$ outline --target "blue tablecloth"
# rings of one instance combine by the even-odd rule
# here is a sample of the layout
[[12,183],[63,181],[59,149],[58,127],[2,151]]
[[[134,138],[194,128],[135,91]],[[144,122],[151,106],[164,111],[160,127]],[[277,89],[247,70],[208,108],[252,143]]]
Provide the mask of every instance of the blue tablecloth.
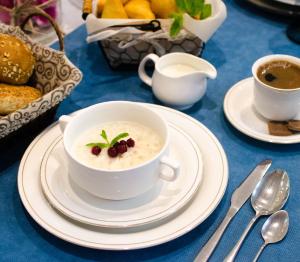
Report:
[[[289,40],[285,33],[286,24],[280,21],[260,16],[242,8],[233,1],[227,1],[228,15],[227,19],[214,36],[207,44],[203,57],[215,65],[218,71],[217,79],[209,82],[208,90],[203,100],[186,112],[203,123],[217,136],[227,153],[230,170],[230,178],[227,190],[223,199],[213,214],[203,223],[189,233],[173,241],[151,248],[134,251],[118,252],[95,250],[79,247],[59,239],[51,235],[34,222],[23,207],[17,192],[17,173],[21,157],[26,145],[24,141],[19,141],[19,147],[1,152],[2,161],[6,156],[6,163],[1,162],[0,171],[0,260],[5,261],[132,261],[192,261],[199,250],[205,243],[217,227],[229,207],[231,194],[256,163],[265,158],[273,158],[273,168],[283,168],[287,170],[290,176],[291,184],[291,194],[285,209],[289,211],[290,217],[290,228],[287,238],[279,244],[268,246],[261,257],[261,261],[300,261],[300,225],[299,221],[300,213],[300,162],[300,145],[278,145],[263,143],[247,137],[233,128],[225,118],[222,107],[224,95],[231,86],[238,81],[251,75],[251,66],[255,60],[262,56],[273,53],[283,53],[300,57],[300,47]],[[83,81],[65,101],[60,105],[57,115],[66,114],[98,102],[113,100],[128,100],[155,103],[159,103],[153,96],[150,89],[141,83],[135,71],[113,71],[109,68],[96,43],[87,45],[85,41],[86,32],[83,26],[66,37],[66,52],[71,61],[82,70],[84,77]],[[220,262],[233,246],[254,213],[248,201],[232,222],[211,260]],[[259,221],[253,229],[243,246],[236,261],[251,261],[261,242],[260,230],[265,218]]]

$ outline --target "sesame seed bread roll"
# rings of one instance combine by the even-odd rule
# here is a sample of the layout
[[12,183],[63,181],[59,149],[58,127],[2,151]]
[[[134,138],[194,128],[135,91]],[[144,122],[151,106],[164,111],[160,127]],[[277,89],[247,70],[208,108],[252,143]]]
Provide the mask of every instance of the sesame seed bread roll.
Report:
[[28,82],[29,79],[33,72],[35,65],[35,60],[33,55],[29,47],[22,41],[16,37],[9,35],[0,33],[0,82],[9,84],[18,85],[22,85]]
[[21,108],[22,108],[31,102],[37,99],[42,95],[40,91],[37,89],[32,87],[26,86],[15,86],[4,84],[0,84],[0,115],[5,115],[15,111]]

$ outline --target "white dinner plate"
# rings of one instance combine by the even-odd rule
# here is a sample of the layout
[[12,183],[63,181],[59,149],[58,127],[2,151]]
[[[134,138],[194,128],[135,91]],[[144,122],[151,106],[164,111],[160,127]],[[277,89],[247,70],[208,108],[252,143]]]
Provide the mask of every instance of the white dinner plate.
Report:
[[47,231],[64,240],[75,244],[96,249],[119,250],[124,250],[144,248],[164,243],[174,239],[190,231],[206,219],[215,209],[222,198],[226,189],[228,181],[228,165],[225,153],[221,145],[213,134],[203,125],[196,120],[178,111],[164,107],[149,104],[148,106],[164,116],[167,121],[187,133],[197,145],[201,152],[203,164],[203,177],[200,187],[192,200],[184,209],[160,223],[151,224],[151,227],[147,226],[143,226],[135,228],[128,228],[122,229],[97,227],[80,223],[70,219],[54,209],[44,196],[40,182],[40,171],[42,159],[49,146],[49,142],[62,135],[57,122],[49,127],[34,140],[25,152],[21,162],[18,174],[18,189],[23,205],[35,221]]
[[159,181],[154,188],[138,197],[121,201],[111,201],[94,196],[76,185],[69,177],[67,168],[62,136],[49,142],[48,149],[44,155],[41,166],[41,184],[44,192],[50,203],[62,213],[77,221],[88,224],[103,227],[118,228],[135,227],[151,223],[165,218],[177,212],[189,202],[199,187],[202,177],[202,162],[200,150],[193,140],[184,132],[173,124],[169,124],[170,132],[170,156],[180,162],[180,173],[177,179],[173,182]]
[[286,144],[292,144],[300,142],[300,134],[296,134],[289,136],[278,136],[270,135],[268,131],[268,120],[264,118],[256,112],[253,106],[253,97],[254,79],[250,77],[239,82],[229,89],[225,96],[224,101],[224,111],[227,118],[232,125],[244,134],[256,139],[259,140],[271,143]]

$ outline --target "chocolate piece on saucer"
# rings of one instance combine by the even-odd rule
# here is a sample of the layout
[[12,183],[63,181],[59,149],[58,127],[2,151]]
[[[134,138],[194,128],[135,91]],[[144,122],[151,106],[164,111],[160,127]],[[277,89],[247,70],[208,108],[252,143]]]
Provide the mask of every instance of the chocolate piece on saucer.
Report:
[[300,120],[292,120],[288,121],[287,125],[288,129],[292,130],[293,131],[300,132]]
[[279,136],[288,136],[293,134],[293,132],[288,128],[287,123],[288,122],[271,121],[269,121],[268,124],[269,133],[272,135]]

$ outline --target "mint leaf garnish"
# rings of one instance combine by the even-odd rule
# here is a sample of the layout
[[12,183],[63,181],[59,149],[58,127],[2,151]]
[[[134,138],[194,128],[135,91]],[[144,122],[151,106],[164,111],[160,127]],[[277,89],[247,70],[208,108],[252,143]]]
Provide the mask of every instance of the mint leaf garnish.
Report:
[[117,142],[123,138],[124,138],[128,136],[130,135],[127,133],[122,133],[118,135],[111,141],[110,145],[111,147],[115,145]]
[[107,135],[104,129],[103,131],[102,129],[101,136],[109,145],[109,139],[108,141]]
[[108,147],[108,144],[102,143],[90,143],[86,144],[86,146],[91,147],[97,146],[101,148],[102,149]]
[[106,133],[105,130],[102,130],[101,134],[99,135],[107,142],[105,143],[94,142],[86,144],[86,146],[91,147],[97,146],[101,148],[101,149],[105,148],[109,148],[114,146],[118,141],[130,135],[127,133],[121,133],[118,135],[110,142],[109,141]]

